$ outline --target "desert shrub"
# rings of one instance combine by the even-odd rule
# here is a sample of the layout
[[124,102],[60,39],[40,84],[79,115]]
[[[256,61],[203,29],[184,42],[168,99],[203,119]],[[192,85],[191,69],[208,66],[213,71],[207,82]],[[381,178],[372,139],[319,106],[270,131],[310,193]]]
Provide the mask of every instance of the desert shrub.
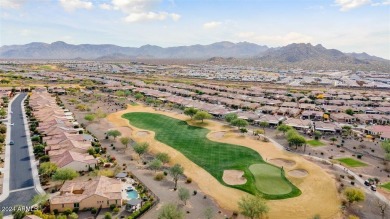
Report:
[[116,207],[116,208],[113,209],[113,212],[116,214],[118,214],[120,210],[120,209]]
[[111,211],[115,209],[116,207],[116,205],[115,204],[111,204],[109,207]]
[[69,215],[72,213],[72,209],[68,208],[64,209],[63,213],[68,216]]
[[188,184],[192,183],[192,178],[188,177],[186,180],[187,185]]
[[166,176],[162,173],[158,173],[154,176],[154,180],[159,181],[163,180],[165,177]]

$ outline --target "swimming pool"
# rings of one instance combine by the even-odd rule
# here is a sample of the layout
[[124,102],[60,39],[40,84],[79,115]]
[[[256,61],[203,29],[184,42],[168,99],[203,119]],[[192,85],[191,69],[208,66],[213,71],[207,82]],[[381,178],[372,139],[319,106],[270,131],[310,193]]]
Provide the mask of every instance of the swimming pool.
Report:
[[127,193],[127,196],[129,200],[132,199],[137,199],[138,197],[138,192],[135,190],[131,190],[133,191],[129,191],[125,192]]

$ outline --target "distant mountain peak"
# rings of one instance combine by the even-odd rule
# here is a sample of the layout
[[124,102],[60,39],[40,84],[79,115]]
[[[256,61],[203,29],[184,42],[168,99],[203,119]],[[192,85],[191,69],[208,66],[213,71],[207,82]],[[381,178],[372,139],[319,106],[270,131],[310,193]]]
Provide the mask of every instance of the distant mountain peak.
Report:
[[66,43],[67,42],[61,41],[56,41],[50,44],[53,45],[70,45]]

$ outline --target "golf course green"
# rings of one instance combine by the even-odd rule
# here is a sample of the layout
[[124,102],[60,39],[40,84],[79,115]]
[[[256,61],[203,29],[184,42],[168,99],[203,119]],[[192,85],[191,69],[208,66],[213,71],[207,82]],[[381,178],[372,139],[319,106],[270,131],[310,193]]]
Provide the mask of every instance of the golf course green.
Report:
[[[155,139],[179,151],[190,160],[200,166],[208,172],[224,185],[242,190],[252,194],[260,194],[267,199],[281,199],[295,197],[300,195],[301,191],[286,178],[284,172],[280,168],[265,162],[258,152],[246,147],[232,144],[222,143],[209,140],[206,136],[210,131],[205,128],[188,125],[187,122],[159,114],[142,112],[125,113],[122,117],[129,120],[130,124],[141,129],[155,131]],[[244,171],[244,177],[248,180],[244,185],[227,185],[222,178],[224,170],[240,170]]]

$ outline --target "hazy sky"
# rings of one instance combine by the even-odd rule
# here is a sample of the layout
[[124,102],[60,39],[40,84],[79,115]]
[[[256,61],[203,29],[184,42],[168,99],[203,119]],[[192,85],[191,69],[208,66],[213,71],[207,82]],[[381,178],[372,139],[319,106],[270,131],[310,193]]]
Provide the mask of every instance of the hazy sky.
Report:
[[151,44],[165,47],[170,46],[200,44],[208,44],[220,41],[230,41],[235,42],[246,41],[269,46],[281,46],[296,42],[302,42],[316,44],[321,44],[327,48],[335,48],[345,52],[366,52],[370,54],[390,59],[390,0],[0,0],[0,45],[21,44],[32,42],[46,42],[63,41],[75,44],[114,44],[124,46],[140,46],[146,44]]

